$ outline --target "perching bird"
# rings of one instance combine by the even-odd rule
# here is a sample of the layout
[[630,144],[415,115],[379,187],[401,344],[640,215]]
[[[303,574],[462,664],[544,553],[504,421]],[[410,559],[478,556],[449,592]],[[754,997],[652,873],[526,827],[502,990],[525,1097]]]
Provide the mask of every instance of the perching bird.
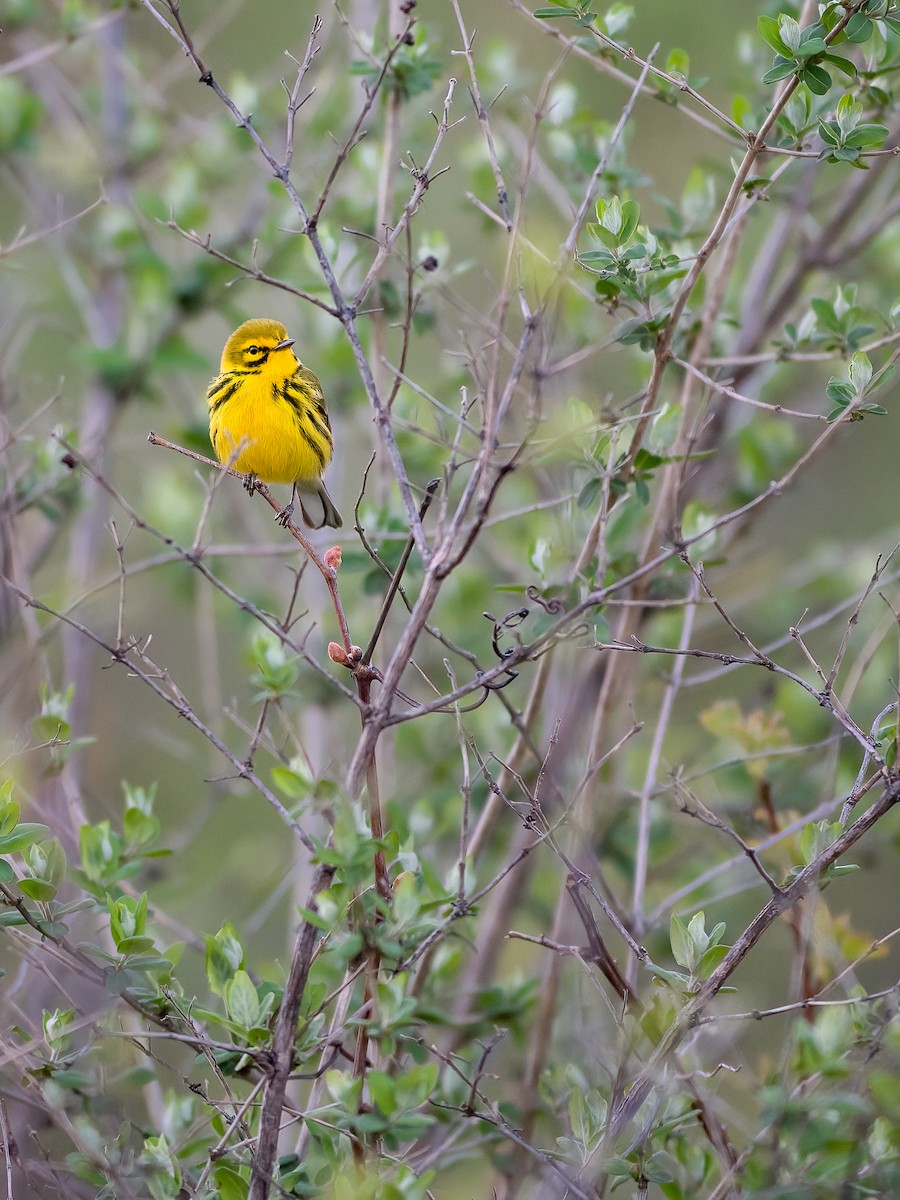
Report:
[[[320,478],[332,457],[333,439],[324,397],[318,378],[296,358],[284,324],[270,319],[250,319],[237,328],[227,340],[222,355],[219,375],[210,382],[207,393],[210,416],[210,438],[218,459],[247,474],[250,491],[255,481],[292,484],[291,500],[277,519],[286,525],[298,498],[304,522],[312,528],[342,527],[342,519]],[[322,512],[310,514],[299,493],[318,497]]]

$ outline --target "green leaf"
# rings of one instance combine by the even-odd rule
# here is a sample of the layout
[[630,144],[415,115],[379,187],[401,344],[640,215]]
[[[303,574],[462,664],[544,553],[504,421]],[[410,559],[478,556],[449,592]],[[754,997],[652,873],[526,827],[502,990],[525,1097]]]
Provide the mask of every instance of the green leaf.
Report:
[[864,124],[857,127],[846,139],[846,145],[863,149],[878,147],[882,144],[888,135],[889,131],[885,126],[877,124]]
[[697,966],[697,974],[702,979],[707,979],[728,953],[730,948],[723,945],[712,945],[702,955]]
[[688,53],[684,49],[677,47],[673,47],[668,53],[665,65],[666,72],[674,76],[679,76],[686,80],[689,76],[690,70],[690,59]]
[[312,790],[314,781],[305,760],[300,755],[292,758],[288,765],[279,765],[272,768],[271,776],[273,784],[285,795],[291,800],[298,800],[309,796]]
[[832,304],[825,300],[818,298],[813,298],[810,303],[810,307],[815,315],[820,326],[836,333],[843,333],[843,328]]
[[763,15],[758,18],[757,25],[758,31],[763,39],[778,55],[790,57],[792,51],[783,41],[778,20],[773,17]]
[[781,58],[776,58],[775,65],[762,76],[761,82],[764,84],[769,84],[777,82],[795,73],[795,67],[792,61]]
[[651,961],[648,961],[645,965],[647,970],[653,977],[661,980],[668,984],[672,987],[678,989],[687,989],[691,983],[690,977],[682,973],[669,970],[660,967]]
[[594,476],[583,486],[576,499],[576,506],[581,509],[593,508],[598,499],[602,489],[602,479],[598,476]]
[[[588,251],[580,252],[578,256],[580,261],[584,264],[597,264],[602,268],[615,267],[617,261],[614,255],[608,250],[590,250]],[[613,237],[605,230],[602,237],[598,231],[596,234],[596,239],[601,241]],[[599,227],[593,226],[593,230],[599,230]]]
[[826,122],[819,118],[819,131],[823,141],[832,146],[838,146],[840,143],[840,132],[835,122]]
[[33,878],[58,886],[66,874],[66,855],[58,839],[53,838],[33,845],[25,852],[25,860]]
[[792,55],[796,54],[801,44],[801,28],[798,22],[788,14],[780,13],[778,19],[778,27],[782,43],[787,47],[788,53]]
[[812,38],[807,41],[805,41],[798,47],[797,56],[800,60],[811,58],[825,53],[827,49],[826,43],[820,38]]
[[855,13],[849,20],[843,31],[848,40],[855,43],[861,43],[870,39],[873,31],[873,23],[862,13]]
[[826,396],[835,403],[845,406],[849,404],[855,397],[855,393],[852,387],[846,381],[836,377],[832,377],[828,382],[826,386]]
[[20,807],[15,801],[9,801],[0,807],[0,836],[6,835],[14,830],[19,821],[21,812]]
[[623,208],[618,196],[615,195],[608,199],[601,198],[596,201],[596,213],[600,227],[606,230],[614,236],[618,245],[619,236],[623,226]]
[[26,822],[18,824],[13,832],[5,836],[0,836],[0,856],[21,851],[36,842],[47,840],[50,836],[51,831],[47,826],[37,823],[30,823]]
[[705,913],[701,910],[695,913],[688,924],[688,933],[691,939],[692,947],[692,956],[693,962],[707,950],[709,939],[705,929]]
[[230,923],[226,922],[215,935],[206,939],[206,956],[205,961],[207,981],[214,994],[222,996],[227,985],[236,973],[244,964],[243,950],[234,928]]
[[82,871],[91,883],[101,883],[107,872],[114,868],[118,863],[121,850],[120,840],[111,829],[110,822],[106,820],[94,825],[82,826],[79,832]]
[[812,62],[804,67],[800,74],[801,79],[815,95],[825,95],[830,90],[832,83],[830,75],[821,67]]
[[876,388],[879,389],[887,385],[896,373],[897,367],[895,363],[887,363],[880,371],[877,377]]
[[664,1184],[672,1182],[676,1177],[668,1165],[673,1162],[671,1157],[664,1152],[658,1152],[643,1166],[643,1174],[646,1179],[657,1184]]
[[363,1081],[361,1077],[352,1077],[346,1072],[336,1069],[326,1071],[324,1078],[327,1089],[335,1102],[348,1112],[353,1112],[357,1110]]
[[824,61],[829,63],[852,79],[855,79],[858,75],[858,70],[856,65],[850,60],[838,55],[829,52],[822,56]]
[[18,887],[28,898],[41,903],[47,903],[54,899],[57,893],[57,888],[52,884],[40,879],[28,878],[18,881]]
[[719,944],[725,932],[726,928],[725,922],[718,922],[709,933],[708,937],[709,945],[714,946]]
[[630,240],[638,226],[640,218],[640,207],[635,200],[626,200],[622,206],[622,217],[623,221],[622,228],[619,235],[619,244],[624,245]]
[[[128,943],[136,939],[143,939],[148,907],[148,895],[144,893],[138,898],[126,896],[116,900],[107,893],[107,904],[110,920],[110,930],[117,948],[123,954],[129,953]],[[153,946],[152,939],[149,939],[149,946],[135,944],[130,947],[131,952],[140,952]]]
[[161,829],[160,821],[154,816],[147,814],[137,807],[131,807],[125,810],[123,818],[123,832],[128,843],[139,847],[148,845],[158,837]]
[[617,1178],[634,1178],[635,1174],[635,1168],[628,1160],[621,1158],[613,1158],[609,1159],[605,1159],[603,1165],[605,1173]]
[[[155,944],[153,938],[141,936],[135,936],[133,937],[125,937],[117,941],[116,947],[120,954],[126,956],[146,954],[153,949]],[[129,966],[134,967],[134,962],[129,962]]]
[[299,914],[305,921],[324,932],[330,932],[332,928],[331,923],[323,917],[320,913],[305,906],[298,905],[297,910]]
[[395,1080],[389,1075],[384,1072],[374,1069],[367,1072],[366,1081],[373,1100],[384,1115],[389,1116],[393,1115],[398,1109]]
[[246,1200],[249,1193],[249,1181],[241,1176],[238,1170],[228,1162],[218,1161],[214,1167],[212,1173],[220,1200]]
[[693,961],[693,942],[689,933],[688,928],[677,914],[673,912],[670,918],[670,942],[674,959],[681,966],[690,969]]
[[224,999],[229,1016],[245,1030],[252,1028],[257,1022],[260,1010],[259,998],[255,986],[246,971],[238,970],[226,985],[224,991]]
[[851,356],[848,372],[850,381],[854,388],[857,395],[864,391],[871,381],[873,374],[872,366],[868,357],[864,352],[858,351]]
[[646,292],[648,296],[657,294],[665,289],[673,282],[685,277],[687,273],[687,268],[680,268],[655,271],[645,279]]

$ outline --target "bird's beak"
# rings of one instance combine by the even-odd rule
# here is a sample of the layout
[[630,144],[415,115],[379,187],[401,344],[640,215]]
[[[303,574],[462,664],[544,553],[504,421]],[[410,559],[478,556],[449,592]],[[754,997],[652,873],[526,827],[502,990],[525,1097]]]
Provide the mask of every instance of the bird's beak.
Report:
[[294,345],[295,339],[285,339],[277,344],[273,349],[277,351],[290,348]]

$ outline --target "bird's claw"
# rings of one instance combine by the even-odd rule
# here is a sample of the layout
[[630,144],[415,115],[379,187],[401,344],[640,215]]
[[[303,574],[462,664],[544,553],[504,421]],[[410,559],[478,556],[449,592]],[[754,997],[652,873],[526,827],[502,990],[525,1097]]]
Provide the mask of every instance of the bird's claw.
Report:
[[257,489],[259,482],[256,476],[251,472],[247,472],[244,478],[243,485],[251,497]]
[[286,528],[291,519],[294,508],[294,504],[292,500],[283,510],[276,515],[275,519],[277,523]]

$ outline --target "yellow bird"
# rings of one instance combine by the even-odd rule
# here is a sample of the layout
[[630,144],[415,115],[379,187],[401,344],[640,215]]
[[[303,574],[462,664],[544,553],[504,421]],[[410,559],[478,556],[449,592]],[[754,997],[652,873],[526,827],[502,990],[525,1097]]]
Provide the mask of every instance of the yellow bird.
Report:
[[[296,358],[284,324],[267,318],[244,321],[228,338],[221,357],[220,374],[210,382],[207,391],[210,419],[209,436],[219,460],[248,475],[247,486],[252,493],[254,482],[292,483],[291,501],[277,518],[285,526],[292,515],[296,496],[305,523],[312,528],[342,527],[342,519],[321,478],[333,454],[333,439],[323,393],[318,378]],[[322,512],[311,516],[300,496],[300,492],[318,497]]]

